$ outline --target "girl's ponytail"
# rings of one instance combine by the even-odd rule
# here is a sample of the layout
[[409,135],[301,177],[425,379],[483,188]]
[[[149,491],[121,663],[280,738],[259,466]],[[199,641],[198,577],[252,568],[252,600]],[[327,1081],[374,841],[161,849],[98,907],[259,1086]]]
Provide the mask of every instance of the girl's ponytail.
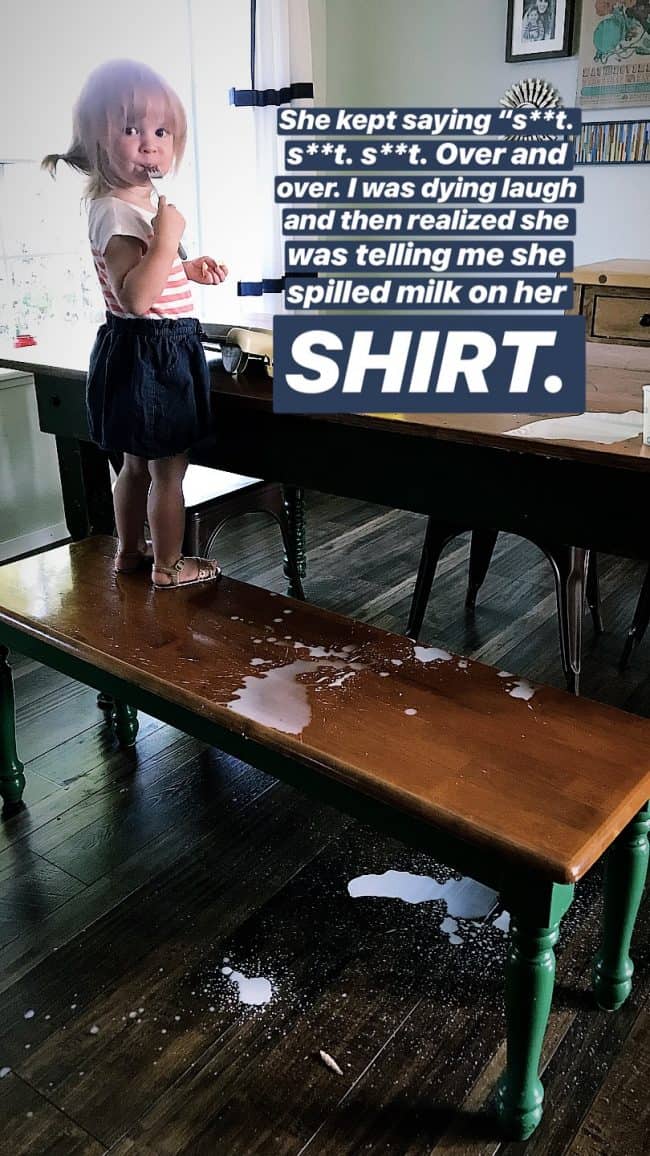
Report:
[[80,140],[76,138],[65,154],[54,153],[46,155],[41,162],[41,168],[49,172],[54,179],[56,172],[56,167],[59,161],[63,161],[72,168],[81,173],[88,175],[93,171],[85,150]]

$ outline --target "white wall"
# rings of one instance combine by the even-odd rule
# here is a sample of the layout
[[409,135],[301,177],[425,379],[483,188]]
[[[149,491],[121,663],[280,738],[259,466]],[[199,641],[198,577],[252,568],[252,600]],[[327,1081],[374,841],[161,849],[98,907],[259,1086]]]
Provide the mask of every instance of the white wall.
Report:
[[[511,64],[504,63],[507,0],[326,0],[327,74],[326,103],[332,106],[497,106],[501,96],[513,82],[530,77],[543,78],[557,88],[566,107],[575,105],[578,68],[578,58]],[[616,257],[647,257],[650,244],[647,214],[650,199],[650,165],[580,166],[576,171],[585,177],[585,202],[578,210],[578,230],[575,242],[575,264]],[[650,110],[623,109],[586,114],[588,120],[649,118]]]

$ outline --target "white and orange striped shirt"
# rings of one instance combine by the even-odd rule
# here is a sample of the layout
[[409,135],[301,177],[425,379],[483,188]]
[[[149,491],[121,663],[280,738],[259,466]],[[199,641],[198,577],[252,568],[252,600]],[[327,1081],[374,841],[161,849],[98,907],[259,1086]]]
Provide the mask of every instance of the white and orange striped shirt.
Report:
[[[136,237],[147,248],[153,236],[151,222],[155,214],[114,196],[109,195],[93,199],[90,203],[88,213],[89,238],[94,262],[107,310],[116,316],[134,317],[123,308],[112,290],[104,255],[111,237],[117,235]],[[145,317],[155,319],[195,316],[191,288],[182,262],[178,254],[174,260],[165,286]]]

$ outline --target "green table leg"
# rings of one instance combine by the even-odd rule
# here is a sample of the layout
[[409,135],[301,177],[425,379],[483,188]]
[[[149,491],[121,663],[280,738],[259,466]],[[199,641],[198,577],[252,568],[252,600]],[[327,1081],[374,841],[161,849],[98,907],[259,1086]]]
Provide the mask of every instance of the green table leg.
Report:
[[513,1139],[526,1140],[542,1119],[544,1091],[539,1075],[540,1056],[551,1006],[555,975],[555,955],[553,950],[558,938],[560,919],[571,903],[573,887],[549,884],[548,926],[537,924],[538,913],[532,903],[528,909],[525,900],[512,912],[510,941],[506,975],[507,1065],[497,1090],[497,1111],[503,1131]]
[[0,644],[0,795],[6,804],[18,804],[21,800],[25,785],[24,768],[17,755],[15,737],[15,706],[12,671],[8,661],[8,648]]
[[649,853],[648,834],[650,827],[650,810],[647,805],[624,830],[607,852],[604,891],[603,942],[593,967],[593,984],[598,1005],[605,1010],[616,1011],[624,1002],[631,992],[634,964],[628,953],[647,874]]
[[111,716],[112,725],[120,747],[130,747],[134,745],[139,727],[136,708],[115,700]]

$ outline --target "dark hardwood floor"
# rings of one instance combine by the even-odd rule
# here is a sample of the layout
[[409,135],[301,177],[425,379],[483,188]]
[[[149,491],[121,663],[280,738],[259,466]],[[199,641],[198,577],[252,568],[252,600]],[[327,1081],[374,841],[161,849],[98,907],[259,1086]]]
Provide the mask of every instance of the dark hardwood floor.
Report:
[[[470,881],[454,889],[449,870],[274,782],[266,776],[144,716],[135,753],[116,750],[90,690],[15,655],[19,751],[27,767],[26,809],[0,825],[0,1153],[72,1156],[187,1156],[399,1154],[574,1156],[640,1156],[650,1149],[647,1087],[650,1070],[650,902],[643,906],[635,943],[636,977],[632,997],[616,1016],[597,1011],[589,996],[589,968],[599,933],[598,872],[581,884],[558,945],[558,985],[545,1051],[546,1115],[527,1146],[498,1141],[491,1103],[491,1090],[504,1058],[502,974],[506,948],[504,918],[495,896]],[[474,615],[463,611],[468,539],[454,542],[442,559],[421,637],[534,679],[562,685],[551,569],[534,547],[503,535]],[[398,632],[405,626],[425,521],[419,516],[311,494],[308,499],[308,598]],[[596,640],[585,619],[583,694],[650,716],[650,637],[621,676],[616,664],[643,575],[643,566],[601,556],[601,580],[607,634]],[[284,590],[278,530],[259,516],[228,525],[219,540],[219,557],[228,574]],[[428,876],[446,896],[414,904],[399,898],[351,897],[347,885],[356,877],[397,871],[403,887]],[[329,1067],[320,1052],[334,1058],[342,1074]]]

